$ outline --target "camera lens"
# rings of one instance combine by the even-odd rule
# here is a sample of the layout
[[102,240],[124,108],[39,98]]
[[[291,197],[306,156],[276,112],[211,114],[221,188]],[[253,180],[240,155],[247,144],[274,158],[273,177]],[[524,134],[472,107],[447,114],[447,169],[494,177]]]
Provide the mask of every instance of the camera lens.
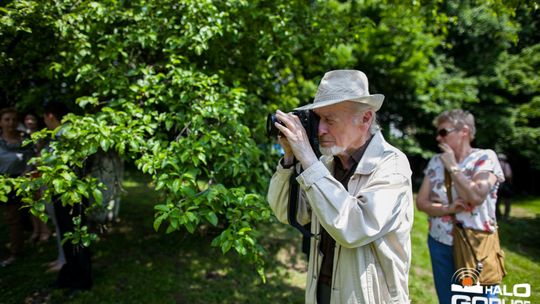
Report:
[[277,121],[275,114],[268,114],[266,128],[268,138],[269,137],[275,137],[279,134],[279,130],[276,128],[274,123]]

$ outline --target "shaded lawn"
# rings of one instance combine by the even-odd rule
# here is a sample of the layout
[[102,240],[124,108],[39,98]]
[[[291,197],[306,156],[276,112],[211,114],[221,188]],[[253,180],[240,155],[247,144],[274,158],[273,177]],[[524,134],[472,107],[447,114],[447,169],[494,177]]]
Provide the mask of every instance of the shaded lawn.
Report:
[[[55,246],[52,241],[44,246],[27,246],[25,255],[17,264],[5,269],[0,269],[0,303],[303,303],[304,295],[306,263],[303,255],[300,251],[300,236],[288,226],[276,223],[260,227],[262,242],[269,254],[266,284],[262,283],[254,268],[232,252],[222,256],[220,250],[210,246],[214,231],[206,230],[192,235],[184,232],[175,232],[167,235],[163,231],[155,232],[152,227],[153,211],[156,195],[148,185],[148,179],[137,175],[127,178],[124,187],[126,191],[121,206],[121,221],[113,225],[92,248],[95,284],[92,290],[70,296],[61,291],[51,289],[47,287],[55,278],[55,274],[46,274],[44,264],[56,258]],[[534,215],[539,211],[540,200],[528,198],[513,205],[512,215],[519,214],[519,218],[513,217],[510,222],[501,222],[501,242],[506,252],[508,274],[503,283],[510,287],[519,283],[530,283],[533,288],[533,297],[526,299],[536,304],[539,300],[540,272],[540,217]],[[416,212],[412,235],[413,255],[409,284],[412,303],[437,303],[433,286],[429,256],[426,243],[427,219],[423,213]],[[0,221],[0,242],[4,245],[8,236],[4,221]],[[5,256],[8,252],[2,247],[1,255]]]
[[[129,178],[123,187],[127,190],[121,206],[121,221],[113,225],[92,248],[94,283],[92,290],[79,293],[70,298],[64,292],[47,288],[57,275],[45,273],[46,266],[42,264],[56,259],[56,249],[52,240],[45,246],[26,246],[24,255],[16,265],[0,270],[0,303],[114,303],[254,303],[302,303],[303,299],[305,262],[298,252],[300,243],[290,241],[297,235],[285,225],[274,224],[261,229],[265,235],[265,246],[271,256],[267,270],[268,282],[263,284],[254,268],[232,252],[222,256],[221,250],[209,246],[213,238],[212,232],[190,234],[183,232],[174,232],[168,235],[161,231],[156,233],[153,229],[153,206],[157,195],[147,186],[147,179]],[[2,245],[2,257],[8,254],[3,245],[7,239],[7,229],[2,219],[0,223],[0,241]],[[297,266],[292,267],[291,263],[295,258]]]

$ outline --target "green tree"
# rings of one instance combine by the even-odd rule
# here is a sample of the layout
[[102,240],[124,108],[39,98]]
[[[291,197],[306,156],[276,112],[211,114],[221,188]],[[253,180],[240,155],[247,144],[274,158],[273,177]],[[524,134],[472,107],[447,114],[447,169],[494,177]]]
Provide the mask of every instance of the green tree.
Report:
[[451,46],[446,52],[461,69],[465,71],[466,76],[476,80],[478,93],[474,103],[465,104],[464,108],[471,110],[477,117],[478,130],[477,145],[493,148],[499,151],[509,151],[517,157],[530,160],[532,166],[540,170],[540,150],[538,150],[540,126],[538,122],[538,98],[540,87],[540,78],[536,72],[539,62],[538,44],[540,40],[538,34],[538,3],[532,1],[503,3],[499,1],[448,1],[445,10],[455,20],[450,27],[449,41]]
[[[287,110],[312,101],[320,77],[329,69],[353,68],[363,70],[370,78],[371,92],[386,94],[386,101],[378,116],[386,136],[412,157],[425,159],[435,151],[431,120],[444,109],[460,107],[473,111],[479,119],[479,144],[504,150],[516,149],[521,156],[538,159],[538,37],[537,6],[534,2],[416,1],[411,3],[372,0],[358,1],[244,1],[105,0],[101,1],[52,0],[48,1],[15,0],[3,3],[0,9],[0,101],[25,109],[39,107],[46,100],[63,101],[75,112],[66,117],[63,139],[35,163],[44,174],[38,179],[0,177],[0,201],[11,188],[23,194],[47,185],[46,197],[57,194],[66,203],[78,203],[85,195],[99,202],[101,194],[94,179],[77,177],[74,171],[99,150],[116,151],[151,177],[162,198],[155,206],[155,229],[164,226],[167,233],[182,228],[192,232],[202,225],[215,226],[221,231],[212,244],[226,252],[232,248],[255,264],[262,275],[264,250],[257,240],[257,225],[272,220],[264,196],[268,180],[277,157],[264,131],[266,114],[277,109]],[[71,236],[72,241],[88,244],[94,237],[81,227],[79,234]],[[36,214],[42,213],[44,207],[28,198],[24,199]],[[495,123],[505,131],[503,137],[489,131]],[[39,133],[34,139],[55,135],[55,131]]]

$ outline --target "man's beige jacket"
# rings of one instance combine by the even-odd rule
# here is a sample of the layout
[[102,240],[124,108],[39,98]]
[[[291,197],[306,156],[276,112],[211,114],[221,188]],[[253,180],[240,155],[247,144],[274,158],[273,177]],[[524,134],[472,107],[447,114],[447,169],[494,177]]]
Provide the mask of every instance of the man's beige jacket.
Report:
[[[298,223],[305,224],[311,221],[311,232],[319,236],[321,224],[336,241],[333,268],[331,303],[409,303],[408,288],[408,275],[411,257],[410,233],[413,221],[413,201],[411,185],[411,170],[406,156],[400,151],[386,142],[381,133],[377,132],[369,144],[355,172],[348,181],[348,191],[332,176],[333,168],[333,157],[322,156],[320,161],[311,166],[297,177],[302,193],[299,200]],[[287,223],[289,192],[289,179],[294,169],[285,169],[280,164],[271,180],[268,195],[269,203],[279,221]],[[316,236],[311,242],[306,291],[306,303],[317,303],[316,296],[317,283],[322,257],[319,249],[319,241]]]

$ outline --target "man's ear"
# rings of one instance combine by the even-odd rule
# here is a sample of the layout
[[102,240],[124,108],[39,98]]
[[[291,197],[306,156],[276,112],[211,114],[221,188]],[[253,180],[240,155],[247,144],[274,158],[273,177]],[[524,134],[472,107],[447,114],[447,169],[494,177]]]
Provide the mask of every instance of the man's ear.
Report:
[[370,123],[373,117],[373,113],[372,111],[368,111],[364,113],[362,120],[363,123]]

